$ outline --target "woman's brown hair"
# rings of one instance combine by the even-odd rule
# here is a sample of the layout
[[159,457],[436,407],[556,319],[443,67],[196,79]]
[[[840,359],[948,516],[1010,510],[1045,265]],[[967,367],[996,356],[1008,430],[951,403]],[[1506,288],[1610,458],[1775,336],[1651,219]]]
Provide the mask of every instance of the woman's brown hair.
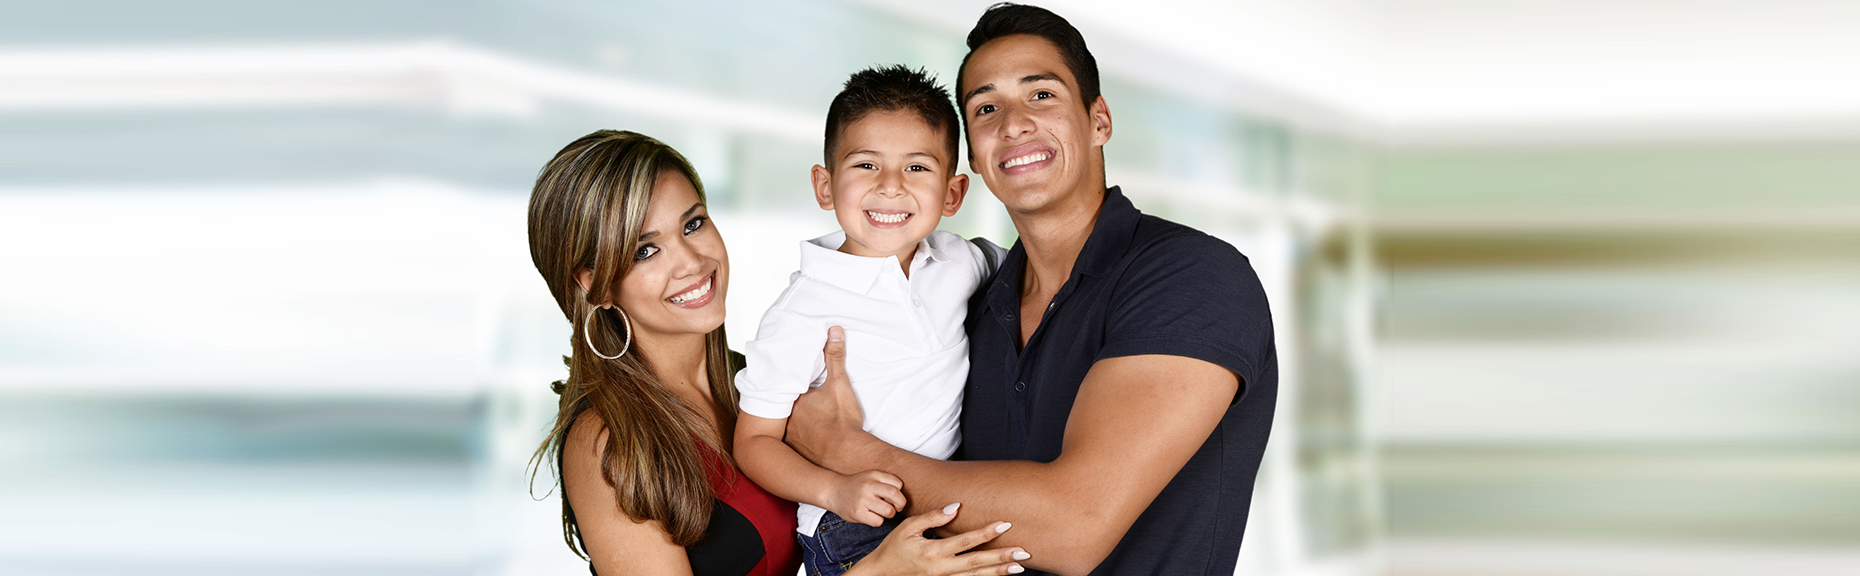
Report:
[[[559,486],[561,454],[571,427],[586,412],[592,410],[608,432],[601,459],[604,479],[613,487],[621,511],[636,521],[658,520],[677,545],[688,546],[700,539],[709,523],[714,501],[701,449],[709,449],[726,468],[728,460],[719,435],[699,413],[710,408],[691,405],[664,388],[636,344],[627,342],[620,315],[607,308],[590,315],[590,308],[608,302],[632,264],[654,183],[664,170],[685,176],[704,202],[703,185],[689,162],[670,146],[635,132],[601,130],[575,140],[555,155],[537,177],[528,208],[528,233],[532,259],[573,329],[568,378],[551,386],[561,396],[553,432],[537,451],[531,463],[553,462]],[[723,326],[705,335],[707,370],[712,396],[726,414],[736,414],[737,402]],[[563,491],[563,534],[570,547],[585,558],[573,512]],[[614,360],[604,359],[590,350],[582,335],[591,329],[589,336],[605,355],[631,344],[631,351]],[[591,286],[584,292],[574,278],[580,270],[592,270]]]

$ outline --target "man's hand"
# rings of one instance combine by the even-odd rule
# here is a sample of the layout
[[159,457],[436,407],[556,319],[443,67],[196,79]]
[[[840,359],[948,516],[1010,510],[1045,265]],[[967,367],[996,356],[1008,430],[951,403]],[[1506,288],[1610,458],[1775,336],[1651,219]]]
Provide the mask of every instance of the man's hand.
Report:
[[[826,378],[823,385],[801,395],[795,402],[786,430],[785,441],[798,453],[821,467],[846,473],[834,464],[861,441],[877,439],[862,430],[863,415],[845,368],[846,353],[843,328],[835,326],[830,328],[825,349]],[[865,468],[853,468],[854,473]]]
[[823,507],[846,520],[875,527],[882,526],[885,520],[894,516],[905,508],[905,498],[902,489],[902,481],[892,474],[875,470],[870,470],[851,475],[841,475],[839,481],[831,488]]

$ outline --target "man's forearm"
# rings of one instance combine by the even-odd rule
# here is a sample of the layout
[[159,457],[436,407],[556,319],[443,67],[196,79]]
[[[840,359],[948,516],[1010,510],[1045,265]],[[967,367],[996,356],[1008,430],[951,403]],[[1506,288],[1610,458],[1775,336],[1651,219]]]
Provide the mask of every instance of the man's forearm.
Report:
[[[1064,460],[1046,464],[1024,461],[951,462],[925,457],[886,443],[864,432],[840,437],[829,450],[820,455],[822,466],[843,473],[875,469],[894,474],[903,480],[909,514],[921,514],[955,502],[963,505],[956,519],[936,531],[946,535],[977,529],[996,521],[1009,521],[1015,528],[989,544],[987,548],[1020,546],[1033,555],[1028,566],[1061,574],[1086,573],[1104,558],[1136,517],[1116,518],[1115,510],[1133,508],[1114,504],[1108,500],[1127,496],[1094,489],[1080,470],[1072,470]],[[1133,507],[1140,512],[1146,503]]]

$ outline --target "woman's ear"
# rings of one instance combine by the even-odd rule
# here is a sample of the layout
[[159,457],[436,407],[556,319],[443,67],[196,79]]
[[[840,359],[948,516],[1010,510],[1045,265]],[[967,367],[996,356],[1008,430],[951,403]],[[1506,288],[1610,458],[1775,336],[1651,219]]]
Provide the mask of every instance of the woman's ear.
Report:
[[589,268],[581,268],[574,273],[574,278],[581,291],[585,295],[591,291],[592,279],[593,270]]

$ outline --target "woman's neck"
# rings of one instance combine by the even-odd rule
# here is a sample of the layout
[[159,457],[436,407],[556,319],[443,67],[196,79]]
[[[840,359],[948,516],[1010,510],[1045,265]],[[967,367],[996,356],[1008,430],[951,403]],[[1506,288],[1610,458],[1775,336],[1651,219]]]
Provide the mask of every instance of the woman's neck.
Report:
[[690,403],[717,432],[727,451],[732,434],[733,414],[726,414],[711,392],[705,334],[658,337],[642,337],[635,347],[653,369],[654,375],[668,391]]

